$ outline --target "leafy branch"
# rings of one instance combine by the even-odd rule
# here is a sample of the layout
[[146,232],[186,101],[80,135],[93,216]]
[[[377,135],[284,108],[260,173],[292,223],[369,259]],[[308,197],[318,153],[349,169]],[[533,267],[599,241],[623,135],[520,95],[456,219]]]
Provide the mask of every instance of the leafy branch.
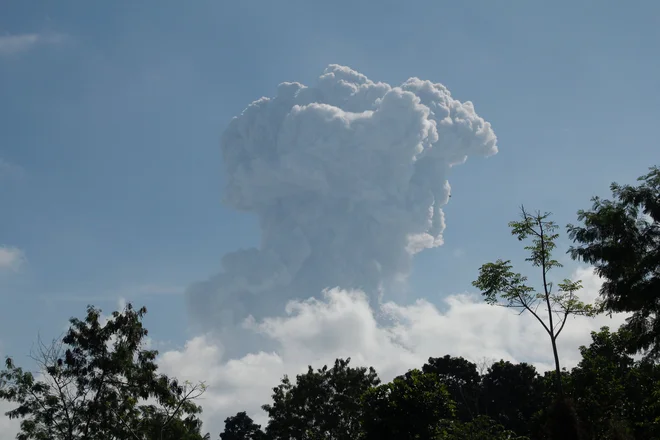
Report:
[[[577,294],[582,287],[581,281],[565,279],[557,284],[558,290],[553,293],[554,284],[548,280],[548,274],[551,270],[563,266],[558,261],[552,258],[552,252],[556,247],[556,241],[559,236],[556,232],[558,226],[552,221],[548,219],[551,214],[538,212],[531,214],[521,207],[521,220],[509,222],[512,234],[520,241],[529,241],[525,248],[530,255],[524,260],[541,269],[541,281],[542,289],[538,291],[528,283],[528,278],[520,273],[514,271],[510,260],[499,259],[493,263],[487,263],[481,266],[478,277],[473,283],[481,292],[488,304],[519,310],[519,314],[529,312],[541,325],[550,338],[555,362],[558,393],[562,396],[561,373],[556,341],[564,328],[569,316],[594,316],[599,309],[593,305],[586,304],[580,300]],[[547,321],[541,315],[544,309]]]

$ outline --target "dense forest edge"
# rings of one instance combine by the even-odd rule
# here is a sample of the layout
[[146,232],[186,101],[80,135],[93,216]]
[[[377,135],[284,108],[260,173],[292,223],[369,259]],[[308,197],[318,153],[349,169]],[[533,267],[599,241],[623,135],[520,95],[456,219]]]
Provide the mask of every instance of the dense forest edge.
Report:
[[[488,304],[531,315],[547,334],[547,349],[554,361],[554,369],[541,374],[531,364],[498,361],[489,365],[443,354],[383,384],[373,368],[352,366],[349,359],[337,359],[334,365],[312,368],[292,379],[286,376],[273,388],[272,401],[262,407],[269,419],[262,428],[244,411],[226,419],[223,433],[204,433],[199,402],[207,388],[205,383],[181,382],[158,372],[157,353],[146,345],[147,332],[142,323],[147,308],[129,305],[105,318],[100,309],[89,305],[84,319],[71,318],[69,331],[51,343],[39,340],[31,355],[38,370],[36,374],[17,365],[12,357],[7,357],[0,378],[0,397],[14,406],[5,416],[20,420],[19,440],[129,439],[144,440],[188,440],[218,438],[225,440],[295,440],[520,439],[660,439],[660,203],[660,168],[654,166],[633,185],[612,184],[610,199],[593,198],[591,208],[577,212],[577,222],[565,228],[573,244],[567,252],[574,260],[590,264],[604,281],[596,304],[586,304],[580,300],[581,281],[555,279],[552,270],[562,265],[553,257],[560,228],[549,213],[521,208],[520,216],[509,224],[513,237],[523,243],[537,278],[530,281],[506,258],[480,266],[473,283]],[[581,361],[570,370],[563,367],[556,343],[573,316],[589,316],[624,312],[630,316],[617,331],[604,327],[591,334],[591,344],[580,347]]]

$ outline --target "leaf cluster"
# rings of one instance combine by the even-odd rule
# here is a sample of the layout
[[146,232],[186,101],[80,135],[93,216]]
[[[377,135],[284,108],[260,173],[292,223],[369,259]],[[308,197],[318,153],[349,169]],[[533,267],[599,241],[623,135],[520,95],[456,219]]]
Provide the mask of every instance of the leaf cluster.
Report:
[[206,390],[204,384],[181,383],[157,372],[156,351],[145,348],[145,339],[148,333],[142,324],[145,308],[135,309],[129,303],[123,311],[116,311],[107,319],[103,318],[99,309],[89,306],[85,319],[71,318],[70,327],[65,336],[49,345],[39,340],[38,348],[31,356],[39,369],[37,375],[18,367],[12,358],[6,358],[5,368],[0,373],[0,398],[17,405],[5,414],[10,418],[21,419],[18,440],[39,439],[60,440],[89,439],[140,439],[163,439],[181,438],[183,432],[198,432],[202,424],[196,417],[202,410],[194,401]]

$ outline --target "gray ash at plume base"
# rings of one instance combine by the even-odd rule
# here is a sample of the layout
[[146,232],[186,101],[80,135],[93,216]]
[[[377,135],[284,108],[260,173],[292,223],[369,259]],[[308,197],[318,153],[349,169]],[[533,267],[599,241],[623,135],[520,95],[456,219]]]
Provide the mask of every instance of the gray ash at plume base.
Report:
[[312,88],[296,83],[280,83],[275,98],[262,98],[254,102],[230,122],[220,141],[227,178],[223,201],[234,209],[257,215],[262,239],[259,248],[239,250],[225,255],[218,274],[189,288],[186,296],[194,320],[210,331],[239,325],[250,315],[257,319],[283,313],[287,301],[318,296],[327,288],[361,289],[376,301],[388,284],[408,275],[414,253],[441,245],[445,226],[442,208],[448,201],[450,188],[447,179],[451,167],[465,162],[468,156],[489,156],[497,153],[497,140],[490,124],[476,114],[472,103],[455,100],[443,85],[412,78],[397,87],[371,81],[365,76],[345,66],[330,65]]

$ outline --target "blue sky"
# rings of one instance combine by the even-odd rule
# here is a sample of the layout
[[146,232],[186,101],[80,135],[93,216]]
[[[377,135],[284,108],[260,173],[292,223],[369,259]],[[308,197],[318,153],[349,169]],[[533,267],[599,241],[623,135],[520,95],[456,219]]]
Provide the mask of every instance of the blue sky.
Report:
[[255,1],[233,2],[12,2],[0,5],[0,157],[5,165],[0,180],[0,245],[21,249],[26,260],[18,270],[0,274],[0,352],[23,353],[37,334],[56,335],[70,315],[82,315],[87,302],[112,310],[121,296],[149,306],[149,329],[160,339],[183,343],[189,336],[183,291],[192,283],[212,276],[225,252],[259,244],[257,220],[222,206],[223,171],[218,139],[230,119],[258,97],[274,95],[277,84],[286,80],[312,84],[329,63],[351,66],[376,81],[398,84],[412,76],[444,83],[458,100],[474,102],[478,114],[491,123],[498,138],[499,154],[491,158],[470,160],[451,174],[452,198],[446,209],[445,246],[417,254],[409,288],[411,297],[437,298],[469,289],[479,265],[487,260],[520,255],[518,243],[509,236],[506,223],[516,216],[519,204],[554,212],[560,225],[575,220],[575,211],[588,206],[591,195],[606,194],[610,181],[630,182],[659,160],[656,125],[660,99],[660,58],[655,55],[660,41],[660,7],[654,2],[568,1],[368,2]]

